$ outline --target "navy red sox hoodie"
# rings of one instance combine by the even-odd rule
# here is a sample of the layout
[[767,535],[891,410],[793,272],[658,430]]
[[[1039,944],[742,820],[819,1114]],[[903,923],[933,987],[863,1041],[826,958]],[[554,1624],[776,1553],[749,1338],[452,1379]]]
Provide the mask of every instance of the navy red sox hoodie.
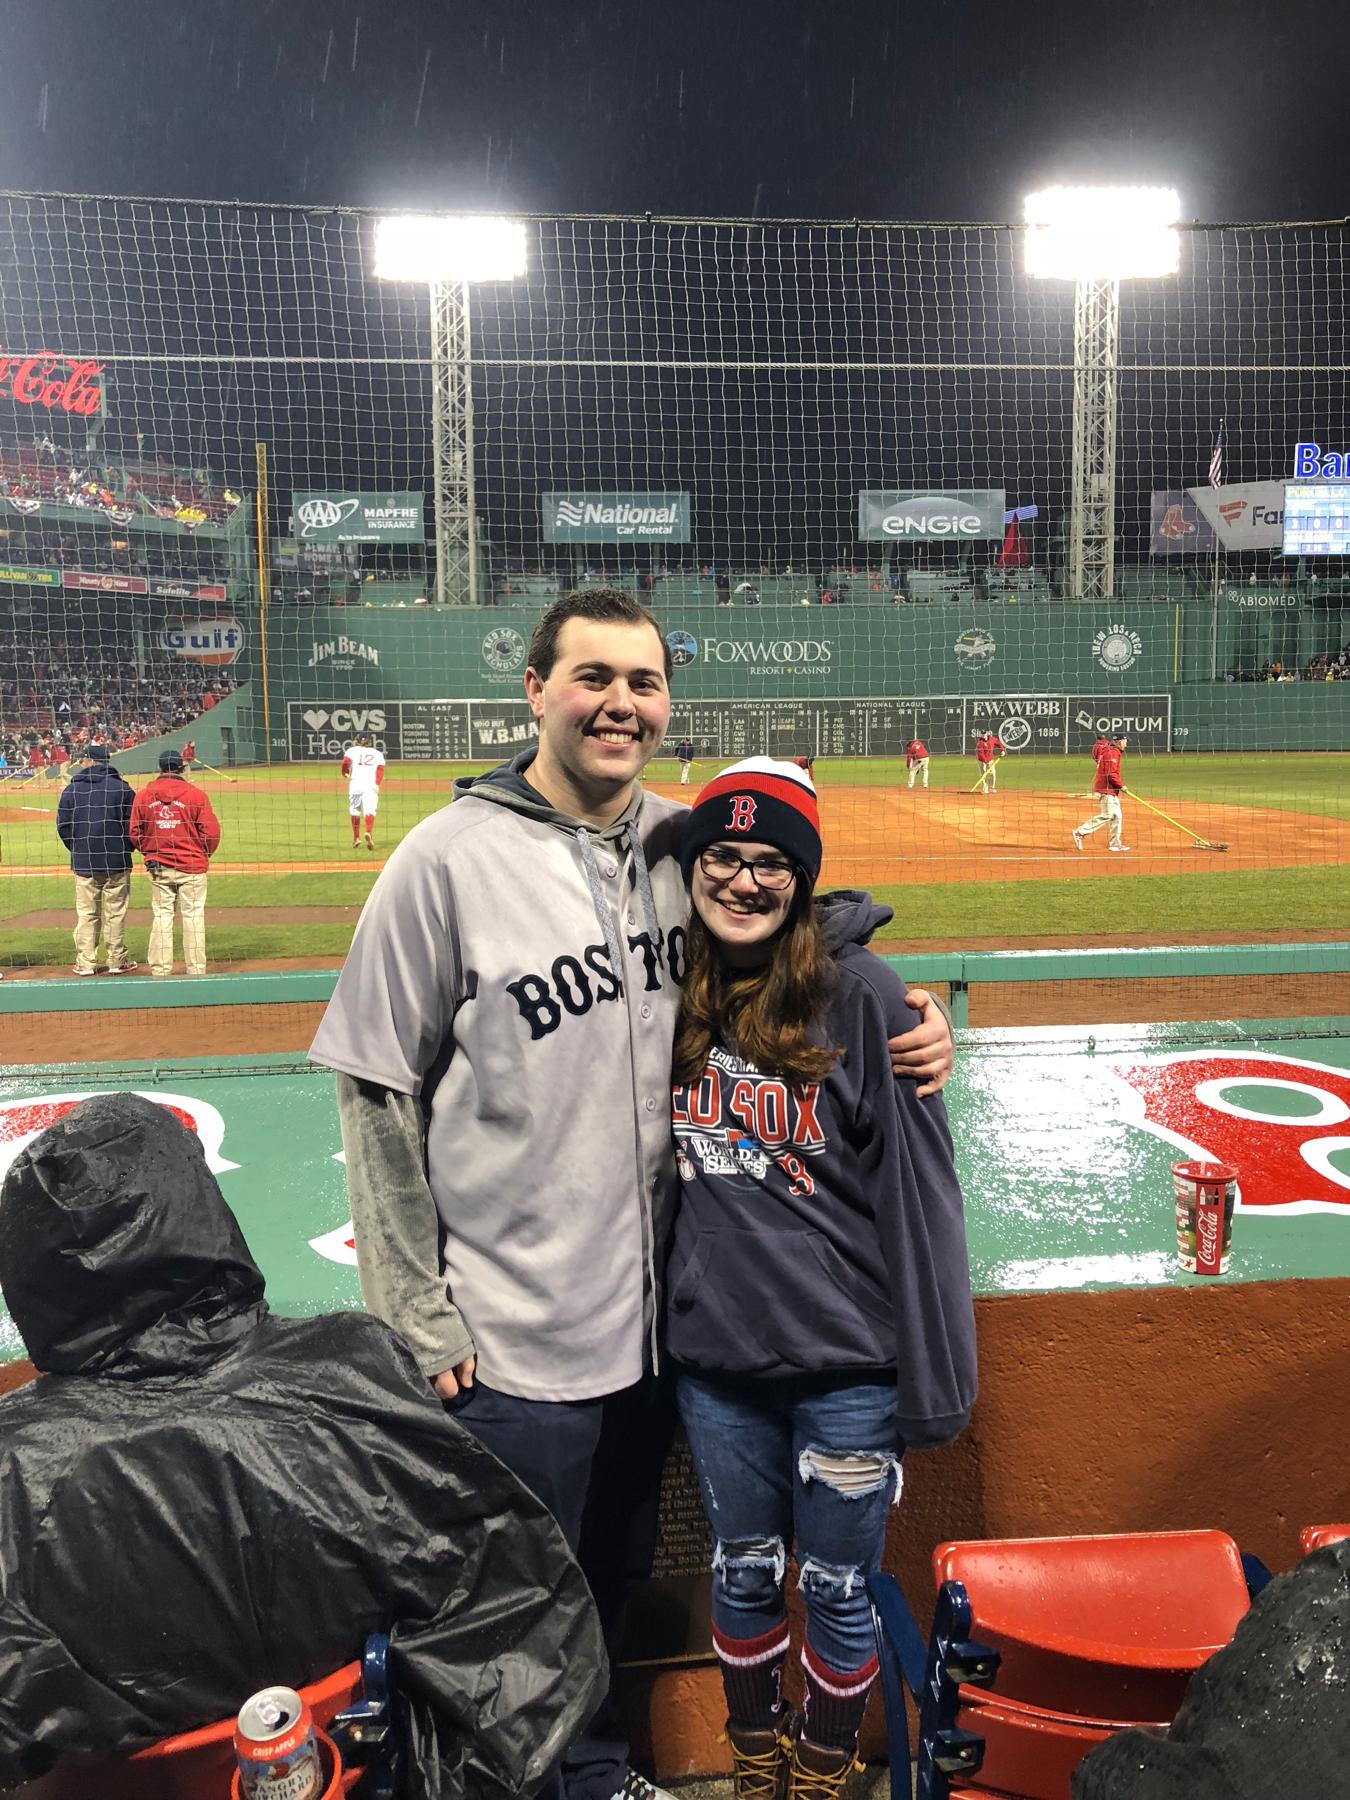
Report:
[[886,1040],[917,1023],[899,976],[865,947],[874,930],[893,915],[864,893],[840,890],[817,899],[827,943],[835,955],[838,981],[821,1038],[844,1052],[824,1081],[797,1085],[761,1073],[726,1046],[714,1047],[701,1079],[673,1087],[673,1122],[682,1192],[668,1274],[668,1348],[675,1362],[703,1376],[752,1381],[804,1376],[895,1378],[901,1434],[915,1448],[947,1442],[963,1429],[976,1393],[974,1325],[961,1197],[942,1097],[917,1098],[913,1082],[892,1077]]

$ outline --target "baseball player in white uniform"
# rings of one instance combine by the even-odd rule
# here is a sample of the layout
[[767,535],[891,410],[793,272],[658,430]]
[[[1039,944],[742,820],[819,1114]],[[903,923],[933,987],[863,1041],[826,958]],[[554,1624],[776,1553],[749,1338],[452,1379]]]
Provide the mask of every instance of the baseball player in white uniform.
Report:
[[374,851],[373,832],[386,763],[384,753],[374,746],[368,733],[358,733],[344,752],[340,771],[349,782],[349,806],[353,845],[358,847],[363,824],[366,849]]

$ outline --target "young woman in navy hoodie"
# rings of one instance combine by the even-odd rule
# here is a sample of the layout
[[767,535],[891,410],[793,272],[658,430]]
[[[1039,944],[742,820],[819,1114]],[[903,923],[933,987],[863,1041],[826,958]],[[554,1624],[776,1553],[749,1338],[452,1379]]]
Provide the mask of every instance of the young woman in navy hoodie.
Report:
[[[963,1429],[975,1394],[974,1332],[961,1200],[943,1101],[892,1075],[886,1040],[914,1023],[903,982],[865,944],[891,913],[856,891],[815,896],[822,842],[811,776],[794,764],[755,757],[726,769],[699,793],[681,851],[693,907],[674,1057],[673,1119],[682,1195],[669,1270],[668,1346],[677,1368],[680,1405],[714,1539],[713,1632],[727,1699],[738,1800],[832,1800],[855,1762],[859,1727],[878,1666],[865,1578],[880,1565],[888,1509],[899,1497],[905,1449],[944,1444]],[[794,1545],[806,1615],[801,1716],[795,1719],[781,1697],[788,1638],[783,1582]]]

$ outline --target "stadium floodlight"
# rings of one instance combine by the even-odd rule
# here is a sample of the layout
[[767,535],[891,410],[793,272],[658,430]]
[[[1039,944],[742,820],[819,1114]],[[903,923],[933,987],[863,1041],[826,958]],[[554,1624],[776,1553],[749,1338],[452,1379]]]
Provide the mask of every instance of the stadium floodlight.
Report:
[[1173,188],[1133,187],[1056,187],[1028,196],[1025,202],[1026,237],[1025,264],[1028,276],[1081,281],[1163,277],[1178,272],[1180,256],[1179,237],[1176,227],[1181,202]]
[[430,294],[434,511],[437,600],[444,605],[457,598],[471,604],[479,599],[470,308],[470,284],[514,280],[527,271],[525,225],[507,218],[472,215],[395,215],[376,220],[373,272],[378,278],[424,284]]
[[526,235],[523,223],[504,217],[465,215],[395,215],[376,221],[374,273],[380,279],[438,284],[513,280],[526,273]]
[[1105,187],[1054,187],[1026,197],[1025,267],[1032,278],[1066,279],[1075,282],[1071,498],[1068,568],[1068,588],[1073,598],[1111,600],[1114,576],[1117,367],[1121,281],[1176,275],[1180,262],[1178,194],[1171,188],[1109,186]]

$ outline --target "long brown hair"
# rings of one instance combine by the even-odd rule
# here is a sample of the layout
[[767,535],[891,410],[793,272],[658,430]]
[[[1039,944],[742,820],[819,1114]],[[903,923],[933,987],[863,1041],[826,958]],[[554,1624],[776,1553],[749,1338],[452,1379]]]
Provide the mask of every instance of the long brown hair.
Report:
[[693,1081],[703,1074],[712,1045],[721,1039],[760,1071],[795,1081],[813,1081],[825,1078],[841,1052],[820,1042],[820,1033],[835,984],[835,965],[823,937],[813,903],[813,885],[799,874],[791,912],[766,964],[744,970],[731,968],[720,956],[717,941],[695,909],[690,914],[687,941],[687,965],[674,1041],[672,1072],[677,1081]]

